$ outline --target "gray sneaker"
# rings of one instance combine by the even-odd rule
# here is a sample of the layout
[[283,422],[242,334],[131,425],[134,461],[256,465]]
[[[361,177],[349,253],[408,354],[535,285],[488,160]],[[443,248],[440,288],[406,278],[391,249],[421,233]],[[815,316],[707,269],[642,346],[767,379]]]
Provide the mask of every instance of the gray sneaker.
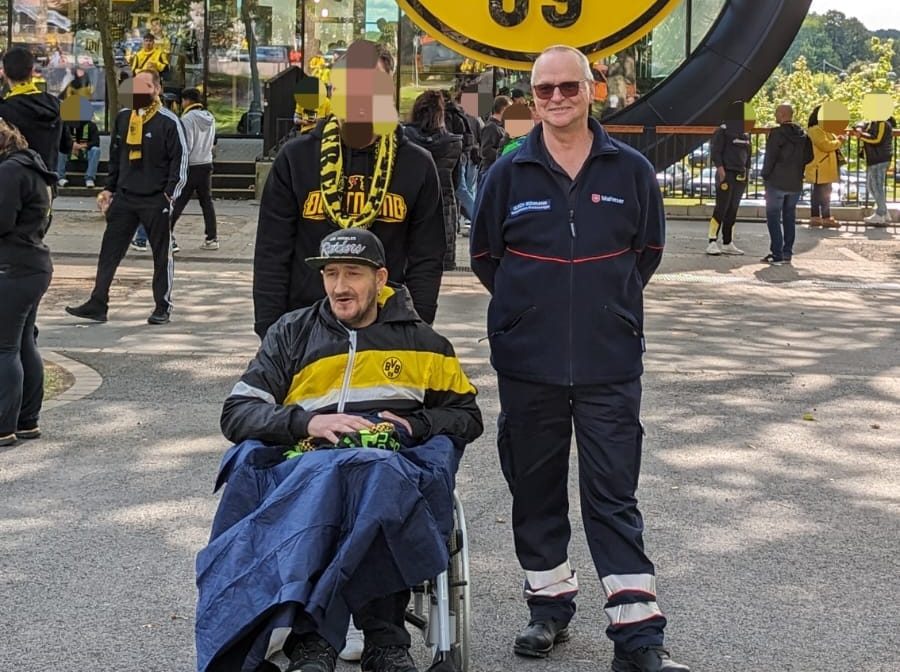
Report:
[[213,239],[206,239],[200,244],[200,249],[207,250],[218,250],[220,247],[217,237]]

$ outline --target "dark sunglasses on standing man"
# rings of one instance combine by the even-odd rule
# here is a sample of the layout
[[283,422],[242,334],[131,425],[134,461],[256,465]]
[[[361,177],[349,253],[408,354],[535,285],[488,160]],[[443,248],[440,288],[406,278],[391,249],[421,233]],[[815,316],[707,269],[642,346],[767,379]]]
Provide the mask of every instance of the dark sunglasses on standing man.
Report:
[[581,81],[569,81],[556,84],[539,84],[532,87],[535,96],[542,100],[548,100],[552,98],[556,88],[559,88],[560,92],[564,97],[569,98],[577,96],[580,90],[581,85]]

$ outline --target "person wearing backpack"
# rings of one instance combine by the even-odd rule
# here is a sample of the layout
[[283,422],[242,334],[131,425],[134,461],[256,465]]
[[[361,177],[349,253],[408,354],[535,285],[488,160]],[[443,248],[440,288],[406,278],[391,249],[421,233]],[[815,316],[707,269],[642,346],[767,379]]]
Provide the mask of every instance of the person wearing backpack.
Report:
[[774,265],[791,264],[796,227],[796,209],[802,190],[805,166],[813,159],[812,143],[804,130],[793,122],[793,107],[785,103],[776,108],[775,117],[779,126],[770,132],[766,145],[766,153],[762,174],[765,186],[767,224],[770,236],[770,253],[761,261]]

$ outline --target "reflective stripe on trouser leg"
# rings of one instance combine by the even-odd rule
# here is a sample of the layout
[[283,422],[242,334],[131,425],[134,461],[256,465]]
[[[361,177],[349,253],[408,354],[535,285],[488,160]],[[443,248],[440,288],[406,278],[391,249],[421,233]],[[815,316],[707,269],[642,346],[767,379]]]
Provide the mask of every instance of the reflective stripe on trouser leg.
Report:
[[[569,580],[573,573],[567,562],[571,530],[568,516],[569,502],[567,487],[572,426],[570,388],[522,381],[505,377],[501,373],[498,377],[498,389],[502,410],[498,422],[498,449],[502,470],[513,497],[512,524],[517,558],[527,574],[534,572],[535,583],[530,586],[532,593],[538,593],[556,582]],[[532,620],[554,619],[561,623],[568,623],[575,611],[574,598],[577,585],[572,583],[559,590],[549,590],[557,596],[536,595],[527,598]],[[549,581],[542,578],[545,572],[553,573]]]
[[592,558],[608,599],[606,604],[611,620],[607,633],[619,649],[632,650],[639,647],[662,644],[665,619],[653,610],[625,605],[655,603],[655,568],[644,551],[642,518],[635,495],[640,473],[643,434],[640,421],[641,383],[638,379],[621,383],[574,387],[572,405],[579,460],[579,481],[583,522]]
[[555,598],[577,594],[578,590],[577,574],[572,569],[568,561],[554,569],[545,571],[525,571],[526,581],[524,589],[524,598],[529,599],[538,597]]

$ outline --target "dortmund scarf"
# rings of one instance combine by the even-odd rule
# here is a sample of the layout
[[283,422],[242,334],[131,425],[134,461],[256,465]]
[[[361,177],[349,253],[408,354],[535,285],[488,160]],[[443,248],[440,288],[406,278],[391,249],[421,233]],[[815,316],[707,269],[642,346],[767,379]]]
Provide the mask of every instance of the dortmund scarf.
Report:
[[189,105],[182,110],[182,116],[183,116],[193,109],[202,109],[202,106],[203,107],[201,103],[194,103],[190,105]]
[[159,100],[155,100],[151,105],[141,110],[132,110],[129,122],[126,143],[129,149],[129,160],[140,162],[142,154],[143,125],[149,121],[158,111],[161,105]]
[[377,143],[375,167],[366,201],[360,213],[356,216],[343,214],[343,203],[345,186],[340,128],[336,117],[332,116],[324,123],[320,157],[321,192],[324,210],[329,219],[342,228],[369,228],[382,208],[393,173],[396,158],[397,140],[394,133],[378,138]]
[[31,95],[41,93],[41,90],[36,86],[32,80],[17,84],[13,86],[3,99],[7,99],[17,95]]

